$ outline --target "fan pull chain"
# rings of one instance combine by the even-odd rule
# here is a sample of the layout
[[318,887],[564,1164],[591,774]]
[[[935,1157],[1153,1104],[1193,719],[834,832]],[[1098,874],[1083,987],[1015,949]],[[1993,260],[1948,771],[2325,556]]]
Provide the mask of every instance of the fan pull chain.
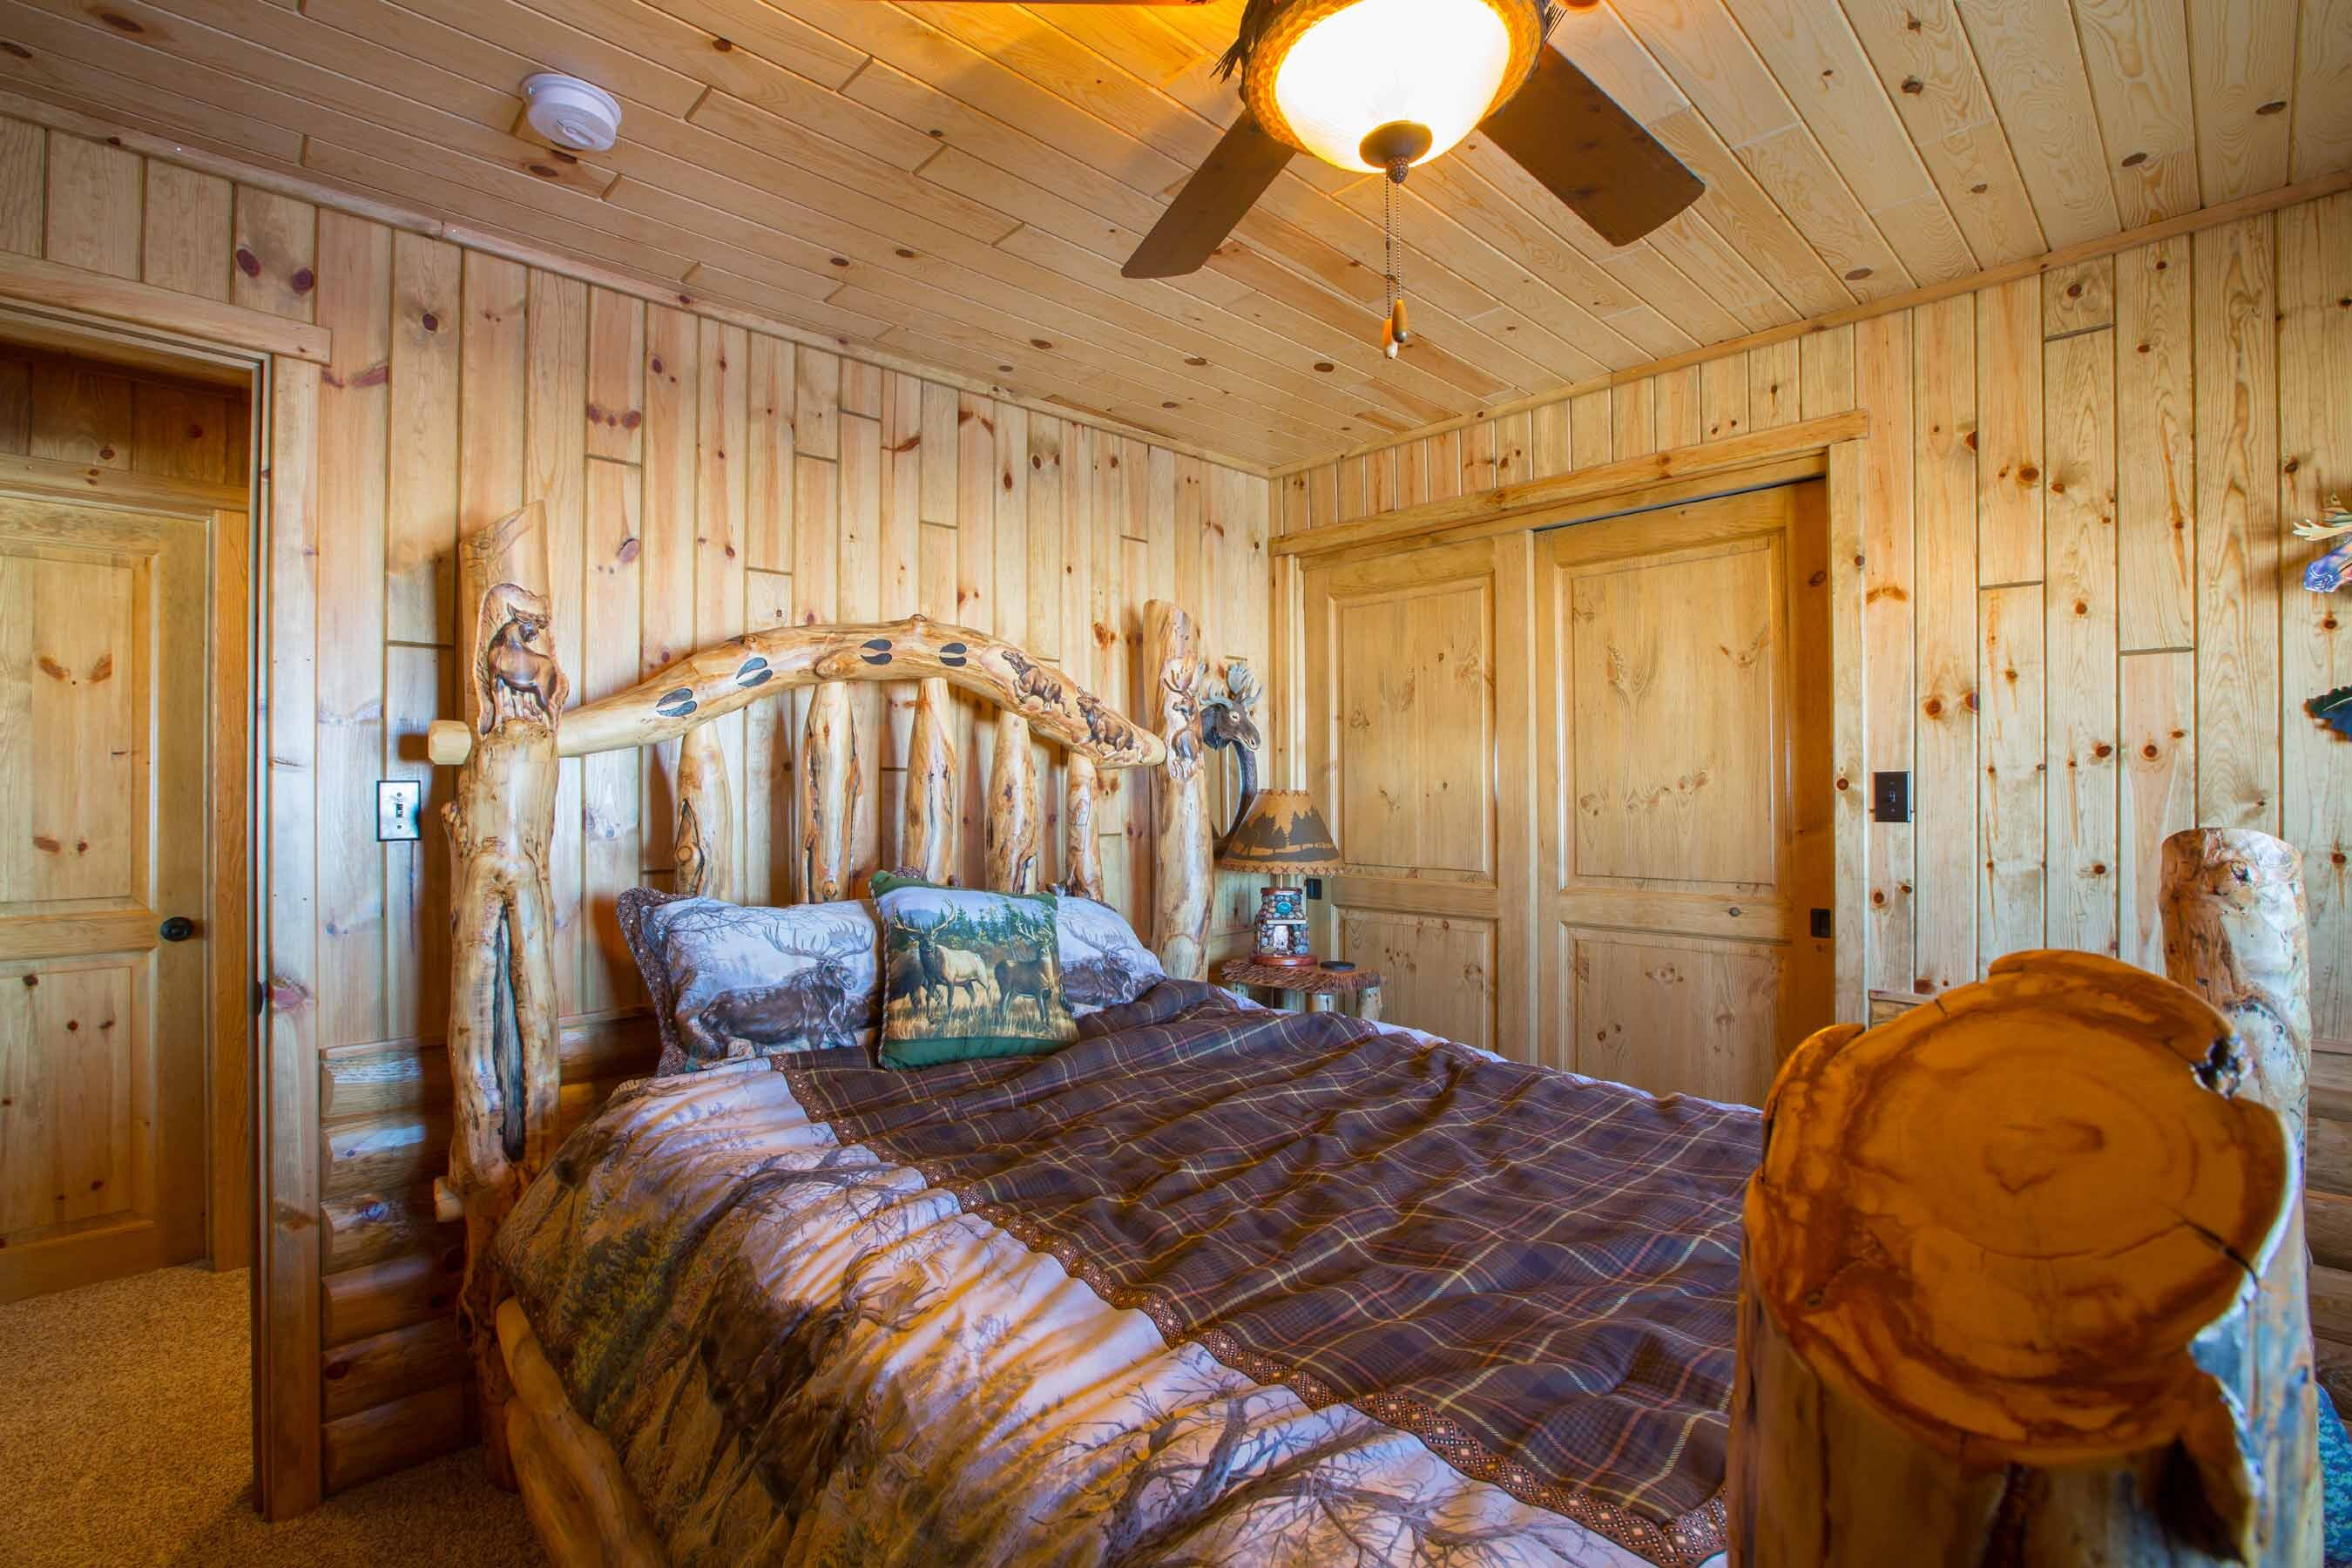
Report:
[[1387,356],[1393,359],[1411,337],[1402,287],[1395,239],[1397,190],[1402,186],[1410,165],[1408,159],[1397,158],[1387,165],[1383,208],[1386,318],[1382,329],[1382,347]]

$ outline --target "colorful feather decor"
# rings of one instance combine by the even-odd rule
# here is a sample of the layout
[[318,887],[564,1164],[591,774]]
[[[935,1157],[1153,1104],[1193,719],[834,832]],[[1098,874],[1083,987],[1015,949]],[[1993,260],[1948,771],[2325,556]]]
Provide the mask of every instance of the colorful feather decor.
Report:
[[2337,497],[2329,497],[2327,516],[2320,521],[2306,521],[2293,526],[2295,537],[2311,541],[2341,540],[2307,564],[2303,580],[2304,587],[2314,593],[2330,593],[2341,586],[2347,572],[2352,572],[2352,510],[2347,510]]
[[2347,740],[2352,740],[2352,686],[2347,686],[2308,700],[2305,707],[2313,719]]

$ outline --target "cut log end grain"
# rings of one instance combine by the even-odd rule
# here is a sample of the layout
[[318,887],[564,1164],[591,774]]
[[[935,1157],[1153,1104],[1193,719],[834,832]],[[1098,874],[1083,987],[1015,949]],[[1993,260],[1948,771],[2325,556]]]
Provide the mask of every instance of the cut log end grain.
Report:
[[1895,1562],[2212,1564],[2315,1561],[2320,1522],[2297,1163],[2284,1121],[2260,1099],[2247,1053],[2224,1016],[2187,988],[2102,956],[2039,951],[2000,959],[1987,975],[1867,1029],[1840,1024],[1792,1052],[1767,1101],[1763,1160],[1747,1192],[1727,1504],[1737,1561],[1746,1568],[1860,1568]]
[[2197,1418],[2206,1381],[2188,1354],[2191,1342],[2248,1290],[2282,1235],[2293,1161],[2276,1115],[2231,1093],[2243,1063],[2225,1020],[2192,995],[2108,960],[2075,953],[2025,953],[1995,963],[1989,978],[1865,1033],[1816,1036],[1790,1061],[1771,1096],[1767,1155],[1746,1204],[1753,1272],[1798,1354],[1928,1446],[1971,1463],[2060,1463],[2136,1452],[2181,1433]]

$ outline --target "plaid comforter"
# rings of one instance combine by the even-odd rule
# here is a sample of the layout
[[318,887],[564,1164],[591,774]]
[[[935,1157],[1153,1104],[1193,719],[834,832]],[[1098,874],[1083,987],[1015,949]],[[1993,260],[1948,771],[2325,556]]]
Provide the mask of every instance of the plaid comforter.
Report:
[[1458,1471],[1569,1518],[1655,1563],[1693,1563],[1720,1549],[1741,1194],[1759,1155],[1757,1114],[1702,1101],[1666,1099],[1413,1039],[1337,1015],[1244,1011],[1213,987],[1170,981],[1138,1001],[1084,1020],[1081,1042],[1050,1058],[965,1063],[908,1073],[782,1058],[793,1097],[841,1141],[920,1173],[971,1213],[1055,1258],[1114,1306],[1146,1311],[1171,1344],[1192,1342],[1249,1379],[1287,1386],[1314,1408],[1339,1403],[1416,1436]]

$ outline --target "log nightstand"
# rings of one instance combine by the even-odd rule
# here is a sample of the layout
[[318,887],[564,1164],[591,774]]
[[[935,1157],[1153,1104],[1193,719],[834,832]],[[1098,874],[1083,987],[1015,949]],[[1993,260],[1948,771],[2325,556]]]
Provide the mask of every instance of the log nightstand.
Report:
[[1375,1023],[1381,1017],[1381,972],[1362,967],[1339,972],[1318,966],[1292,967],[1256,964],[1244,958],[1225,961],[1218,969],[1218,983],[1244,996],[1253,987],[1275,991],[1303,997],[1303,1011],[1333,1011],[1341,996],[1353,996],[1355,1016]]

